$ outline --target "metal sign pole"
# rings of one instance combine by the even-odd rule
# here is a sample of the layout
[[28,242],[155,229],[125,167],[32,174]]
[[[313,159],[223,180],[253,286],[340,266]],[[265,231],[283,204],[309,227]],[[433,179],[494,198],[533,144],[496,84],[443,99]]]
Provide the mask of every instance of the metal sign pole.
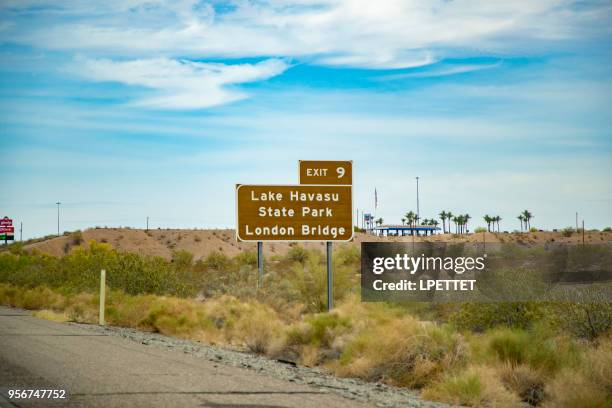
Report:
[[261,287],[263,282],[264,271],[263,266],[263,242],[259,241],[257,243],[257,251],[258,271],[259,275],[258,276],[258,287]]
[[333,278],[332,255],[332,246],[333,242],[329,241],[327,243],[327,311],[331,311],[333,307]]
[[100,289],[99,310],[99,325],[105,325],[105,288],[106,272],[103,268],[101,271],[100,280]]

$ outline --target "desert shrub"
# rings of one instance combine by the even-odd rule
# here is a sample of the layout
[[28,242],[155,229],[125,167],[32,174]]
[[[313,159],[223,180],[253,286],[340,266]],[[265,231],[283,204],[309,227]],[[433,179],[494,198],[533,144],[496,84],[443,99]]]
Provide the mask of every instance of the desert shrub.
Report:
[[235,257],[235,260],[239,266],[249,266],[253,267],[257,266],[258,258],[257,252],[255,251],[243,251]]
[[181,250],[179,251],[173,251],[172,258],[171,262],[175,264],[174,265],[175,268],[183,270],[188,269],[192,265],[193,261],[193,254],[187,251]]
[[546,388],[546,393],[551,396],[543,403],[543,407],[548,408],[606,408],[612,405],[608,394],[595,384],[591,383],[588,379],[582,376],[577,376],[573,373],[568,371],[563,373],[550,384]]
[[148,293],[186,296],[194,294],[198,288],[195,280],[190,280],[189,276],[181,275],[179,270],[171,263],[159,257],[144,256],[134,253],[118,252],[108,245],[91,241],[88,248],[77,247],[67,255],[61,258],[35,253],[17,255],[8,253],[0,253],[0,282],[31,288],[39,286],[68,289],[74,292],[88,291],[95,292],[99,288],[100,269],[106,269],[108,286],[113,289],[121,289],[131,294]]
[[532,406],[536,406],[540,404],[544,398],[544,388],[546,379],[542,372],[524,364],[518,365],[508,364],[504,364],[497,370],[497,374],[506,388],[519,396],[522,401]]
[[612,231],[612,227],[606,227],[601,231],[608,232]]
[[70,235],[70,240],[72,244],[73,245],[77,246],[83,243],[84,241],[82,234],[83,233],[79,230],[75,231]]
[[212,251],[206,258],[204,262],[207,267],[213,269],[220,271],[228,268],[230,264],[230,260],[226,255],[216,251]]
[[579,366],[566,368],[546,386],[547,399],[543,405],[546,407],[577,408],[608,407],[612,406],[612,338],[606,338],[595,348],[591,348],[586,351],[583,360]]
[[290,329],[287,334],[289,344],[310,345],[318,347],[329,347],[337,334],[350,328],[350,320],[346,317],[342,317],[335,313],[320,313],[309,316],[301,323]]
[[289,250],[287,254],[287,259],[294,262],[305,263],[308,258],[308,252],[304,247],[297,245],[296,246],[292,246]]
[[467,357],[467,349],[461,337],[447,328],[420,322],[411,317],[407,316],[400,319],[395,319],[386,324],[380,324],[363,331],[348,341],[340,357],[337,372],[342,375],[359,377],[367,380],[376,381],[384,380],[396,385],[419,388],[438,378],[444,372],[464,363]]
[[[288,279],[288,290],[286,293],[290,301],[303,303],[307,311],[316,313],[326,309],[327,299],[327,270],[321,253],[317,251],[306,252],[306,258],[301,261],[294,261],[291,265],[289,271],[283,273],[278,275],[279,279]],[[352,266],[343,265],[338,263],[339,259],[334,259],[333,265],[334,271],[334,299],[341,300],[355,289],[357,284],[357,277]]]
[[34,312],[33,315],[36,317],[47,320],[58,322],[65,322],[69,320],[69,318],[65,313],[61,312],[57,312],[50,310],[45,309]]
[[570,237],[577,231],[573,228],[571,227],[567,227],[563,229],[562,230],[561,232],[564,237]]
[[551,308],[553,311],[553,319],[558,326],[574,336],[591,340],[595,340],[602,335],[612,332],[612,303],[603,301],[595,303],[567,302],[554,304]]
[[234,337],[239,338],[249,351],[259,354],[265,354],[269,353],[273,343],[280,337],[282,329],[282,322],[276,313],[270,308],[263,305],[253,304],[253,309],[236,323]]
[[507,390],[495,374],[495,371],[491,367],[477,366],[471,366],[466,369],[458,373],[453,373],[445,375],[441,381],[434,384],[424,390],[422,397],[452,404],[473,407],[517,407],[520,403],[518,397],[511,392]]
[[518,329],[500,328],[486,334],[485,339],[487,352],[495,359],[503,363],[513,366],[526,365],[536,370],[548,373],[555,373],[564,367],[575,363],[578,358],[578,351],[575,344],[571,340],[561,337],[551,337],[539,331],[527,331]]
[[543,313],[539,305],[534,302],[498,302],[496,303],[465,303],[460,305],[457,311],[450,316],[450,321],[458,328],[464,330],[470,330],[478,332],[497,327],[499,326],[525,329],[530,327],[533,323],[541,318]]
[[477,233],[482,233],[487,232],[487,229],[484,227],[479,227],[475,228],[474,232]]
[[9,252],[15,255],[19,255],[23,253],[24,242],[15,242],[9,246]]
[[359,265],[361,257],[360,250],[357,246],[353,245],[345,245],[340,247],[334,254],[334,258],[339,265],[350,265],[355,266]]

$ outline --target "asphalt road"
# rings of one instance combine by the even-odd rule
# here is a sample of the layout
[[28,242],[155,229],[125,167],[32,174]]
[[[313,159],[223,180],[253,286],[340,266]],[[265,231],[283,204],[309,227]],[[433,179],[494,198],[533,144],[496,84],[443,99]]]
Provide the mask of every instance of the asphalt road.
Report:
[[[176,351],[150,347],[122,338],[103,334],[71,325],[52,322],[32,317],[26,312],[0,306],[0,407],[70,406],[101,407],[213,407],[221,408],[240,407],[268,408],[277,407],[366,407],[363,403],[307,386],[280,380],[246,369],[220,364]],[[9,389],[53,389],[66,391],[69,399],[60,401],[8,399]]]

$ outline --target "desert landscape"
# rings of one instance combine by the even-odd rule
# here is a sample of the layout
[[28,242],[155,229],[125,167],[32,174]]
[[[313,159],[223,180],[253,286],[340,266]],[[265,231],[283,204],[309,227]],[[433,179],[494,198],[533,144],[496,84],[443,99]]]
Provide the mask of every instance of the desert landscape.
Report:
[[[23,248],[28,251],[35,250],[54,256],[62,256],[79,246],[88,247],[90,241],[110,244],[115,250],[133,252],[143,255],[158,256],[170,260],[174,251],[186,251],[193,254],[194,260],[204,259],[213,252],[220,252],[230,257],[236,256],[244,251],[254,251],[256,247],[255,243],[236,242],[234,229],[152,229],[148,230],[127,228],[93,228],[82,231],[65,233],[59,237],[52,237],[24,243]],[[575,244],[582,243],[583,233],[568,230],[564,231],[546,231],[515,233],[502,233],[484,232],[465,234],[441,234],[426,236],[381,237],[359,232],[355,233],[353,241],[348,243],[336,243],[334,247],[357,246],[362,242],[416,242],[429,241],[433,242],[512,243],[529,246],[551,244]],[[325,242],[305,242],[299,243],[272,242],[264,244],[264,255],[269,257],[275,255],[284,256],[292,246],[299,245],[307,249],[324,249]],[[585,243],[589,244],[612,243],[612,231],[587,230],[584,234]]]

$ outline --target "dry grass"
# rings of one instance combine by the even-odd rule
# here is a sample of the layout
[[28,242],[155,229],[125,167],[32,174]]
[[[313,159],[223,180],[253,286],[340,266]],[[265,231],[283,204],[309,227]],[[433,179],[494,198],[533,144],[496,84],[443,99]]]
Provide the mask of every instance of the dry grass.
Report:
[[544,394],[545,376],[542,372],[524,364],[519,365],[503,364],[497,370],[496,374],[501,380],[502,384],[516,395],[523,401],[533,406],[539,405],[543,400],[545,396]]
[[520,405],[520,401],[517,395],[505,388],[493,368],[482,366],[471,366],[466,369],[456,374],[447,375],[439,382],[435,383],[424,390],[422,396],[428,399],[445,402],[452,404],[474,407],[516,407]]
[[339,363],[335,367],[337,373],[344,376],[352,376],[374,381],[385,381],[395,385],[419,388],[438,378],[444,371],[461,364],[467,359],[467,348],[461,336],[443,327],[421,322],[410,316],[403,316],[362,330],[346,342],[339,359]]
[[546,392],[549,398],[543,405],[547,407],[576,408],[612,408],[612,339],[608,337],[600,340],[598,347],[588,349],[585,353],[581,364],[577,367],[569,367],[563,370],[551,383],[546,386]]
[[[314,271],[307,256],[298,271],[303,278],[305,296],[297,296],[293,303],[285,301],[284,307],[272,307],[274,302],[263,303],[256,297],[238,297],[227,295],[212,295],[204,300],[153,295],[129,295],[117,290],[108,290],[106,316],[108,324],[158,332],[167,335],[193,339],[297,362],[309,366],[324,366],[337,374],[423,390],[424,398],[477,407],[502,407],[528,403],[535,406],[558,407],[612,407],[612,339],[600,336],[598,346],[554,332],[536,328],[524,329],[498,328],[480,333],[459,332],[447,325],[418,319],[414,314],[422,312],[423,304],[392,306],[380,303],[362,303],[356,294],[348,294],[331,313],[310,313],[299,299],[310,300],[310,283],[306,270]],[[98,296],[90,293],[64,292],[43,287],[29,289],[0,283],[0,303],[35,310],[35,316],[57,321],[98,322]],[[252,263],[248,256],[243,263]],[[351,258],[351,253],[347,252],[342,255]],[[287,284],[288,291],[296,289]]]
[[57,312],[50,310],[45,309],[43,310],[35,311],[33,314],[35,317],[56,322],[66,322],[70,320],[69,316],[65,313],[61,312]]

